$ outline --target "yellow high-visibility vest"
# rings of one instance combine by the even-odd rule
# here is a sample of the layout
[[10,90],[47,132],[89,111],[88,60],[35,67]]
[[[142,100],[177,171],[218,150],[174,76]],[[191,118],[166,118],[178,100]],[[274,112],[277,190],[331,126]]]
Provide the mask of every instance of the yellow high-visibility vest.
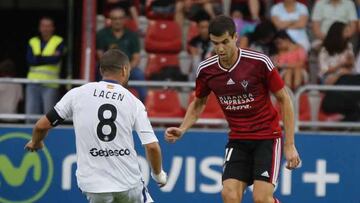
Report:
[[[57,79],[59,78],[60,68],[60,63],[58,64],[48,64],[36,66],[30,66],[30,69],[27,75],[28,80],[29,79],[44,80],[50,80]],[[63,38],[59,36],[55,35],[53,35],[47,43],[42,51],[41,50],[41,39],[38,37],[34,37],[29,40],[29,44],[32,49],[34,57],[35,56],[52,56],[56,53],[56,49],[63,40]],[[46,86],[56,88],[60,85],[54,84],[47,84]]]

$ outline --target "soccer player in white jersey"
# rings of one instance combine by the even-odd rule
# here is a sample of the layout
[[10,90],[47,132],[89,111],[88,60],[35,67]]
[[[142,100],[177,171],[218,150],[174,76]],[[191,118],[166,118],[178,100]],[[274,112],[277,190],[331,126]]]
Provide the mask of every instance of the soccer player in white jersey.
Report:
[[144,105],[131,93],[123,87],[127,83],[130,73],[130,65],[128,57],[122,52],[114,48],[104,53],[100,61],[100,70],[103,77],[103,81],[89,83],[73,89],[66,93],[51,111],[37,121],[33,130],[32,140],[27,143],[25,148],[30,151],[36,151],[43,147],[43,141],[48,131],[66,119],[72,117],[76,136],[77,168],[76,175],[79,188],[85,193],[90,203],[134,203],[153,202],[143,182],[135,149],[132,131],[136,131],[145,149],[152,170],[151,177],[161,186],[165,186],[168,177],[162,168],[162,161],[161,150],[147,115]]

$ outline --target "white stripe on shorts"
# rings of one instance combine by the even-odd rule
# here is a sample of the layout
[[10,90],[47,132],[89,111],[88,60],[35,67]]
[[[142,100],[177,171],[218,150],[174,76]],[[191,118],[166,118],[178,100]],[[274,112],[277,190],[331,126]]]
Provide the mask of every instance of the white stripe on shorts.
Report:
[[225,150],[224,163],[226,162],[226,158],[228,153],[229,148],[226,148]]
[[281,138],[277,138],[276,140],[275,138],[275,148],[273,149],[274,151],[274,159],[272,175],[271,183],[275,185],[277,184],[277,181],[280,168],[281,156]]
[[229,148],[231,149],[229,150],[227,156],[226,157],[226,161],[229,161],[231,157],[233,150],[233,148]]

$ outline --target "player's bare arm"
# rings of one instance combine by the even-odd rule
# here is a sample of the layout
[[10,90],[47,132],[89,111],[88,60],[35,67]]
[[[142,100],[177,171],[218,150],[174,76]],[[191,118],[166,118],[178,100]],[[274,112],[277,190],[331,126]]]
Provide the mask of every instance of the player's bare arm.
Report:
[[36,123],[32,133],[32,140],[31,140],[26,144],[25,149],[32,152],[35,151],[42,149],[44,145],[43,142],[44,139],[48,132],[52,127],[50,122],[47,118],[46,116],[42,116]]
[[283,120],[285,133],[284,152],[287,163],[286,167],[289,169],[293,169],[298,167],[301,161],[299,155],[295,146],[294,133],[294,114],[292,102],[289,95],[284,87],[282,89],[276,92],[275,96],[280,106]]
[[145,149],[147,158],[150,164],[152,169],[152,173],[151,174],[153,178],[158,184],[161,187],[165,185],[167,181],[167,174],[163,171],[162,166],[162,159],[161,150],[159,145],[158,142],[154,142],[145,145]]
[[182,137],[182,136],[197,120],[203,111],[205,107],[207,99],[207,95],[206,97],[199,98],[195,97],[195,98],[190,104],[188,108],[183,121],[180,127],[171,127],[166,129],[165,134],[165,140],[171,143],[175,142]]

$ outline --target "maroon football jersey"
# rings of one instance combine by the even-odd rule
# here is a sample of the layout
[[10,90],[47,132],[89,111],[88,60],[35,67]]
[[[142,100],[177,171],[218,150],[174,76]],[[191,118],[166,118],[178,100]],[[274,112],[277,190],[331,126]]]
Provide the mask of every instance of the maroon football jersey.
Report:
[[269,57],[261,53],[239,48],[238,54],[238,58],[236,62],[231,68],[227,69],[221,67],[218,56],[216,55],[209,58],[200,63],[197,71],[196,86],[196,96],[199,98],[206,96],[213,90],[229,124],[230,130],[229,139],[266,139],[277,138],[282,136],[278,113],[273,106],[270,99],[270,92],[276,92],[284,87],[284,83]]

